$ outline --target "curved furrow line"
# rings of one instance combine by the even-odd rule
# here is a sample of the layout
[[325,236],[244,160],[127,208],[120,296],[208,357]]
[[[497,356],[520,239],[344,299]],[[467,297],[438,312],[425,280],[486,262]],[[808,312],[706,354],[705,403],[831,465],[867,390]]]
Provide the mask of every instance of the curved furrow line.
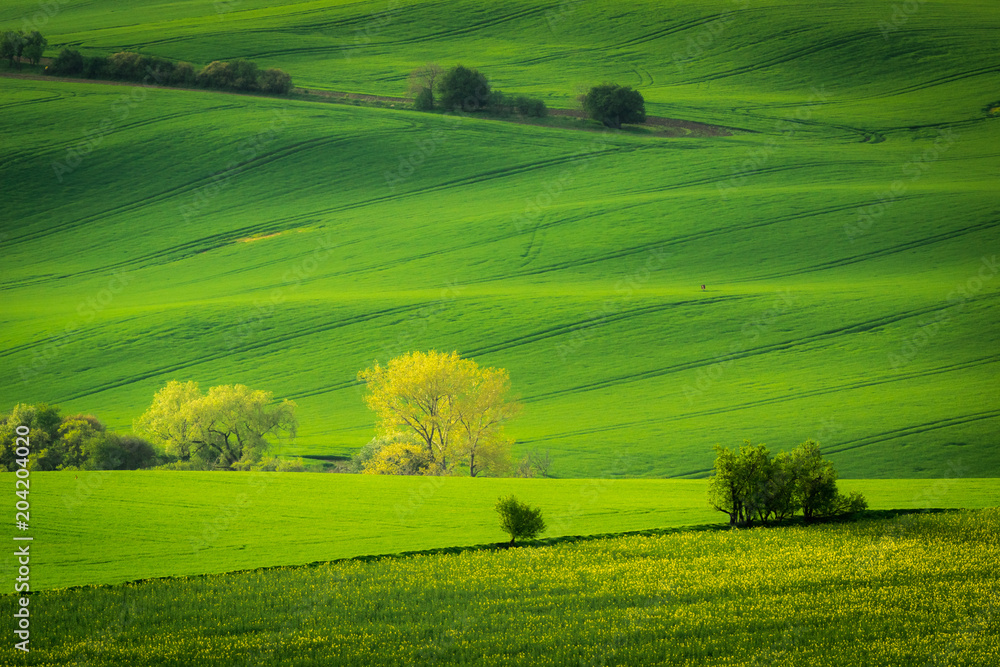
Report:
[[269,234],[286,231],[287,227],[276,225],[272,222],[264,222],[203,237],[113,263],[65,274],[48,274],[47,276],[0,283],[0,291],[16,287],[32,286],[69,278],[77,278],[93,275],[105,275],[118,269],[133,268],[141,268],[174,261],[179,261],[192,256],[233,243],[242,238],[258,235]]
[[671,365],[639,372],[621,375],[580,385],[570,388],[537,394],[523,399],[525,403],[538,401],[554,397],[603,389],[712,365],[777,352],[819,344],[842,335],[871,331],[899,321],[921,316],[942,310],[942,305],[914,309],[872,319],[798,338],[731,353]]
[[994,64],[974,69],[947,75],[887,92],[883,91],[874,97],[883,98],[888,95],[894,95],[905,94],[911,92],[915,92],[940,85],[978,76],[985,74],[996,73],[999,68]]
[[[319,217],[367,206],[373,204],[512,175],[584,158],[576,155],[480,173],[475,176],[450,181],[414,191],[325,208],[205,237],[115,263],[83,270],[70,274],[54,274],[0,283],[0,291],[17,287],[42,284],[67,278],[106,273],[111,270],[133,266],[143,266],[155,260],[175,261],[225,244],[248,235],[281,231],[294,227],[305,219],[314,220]],[[420,260],[466,248],[477,247],[483,243],[477,241],[468,243],[459,248],[443,248],[407,257],[392,264],[399,264]],[[301,150],[316,148],[318,144],[328,144],[347,139],[346,137],[308,140],[288,149],[287,154]],[[386,267],[385,263],[325,274],[329,276],[339,276],[360,273]],[[124,206],[111,213],[103,212],[101,216],[126,212],[156,203],[147,198],[134,204]],[[190,189],[191,183],[155,195],[157,201],[183,194],[182,189]],[[68,223],[59,228],[37,233],[35,239],[69,228]],[[241,172],[249,166],[256,168],[262,164],[248,163],[235,168]],[[89,222],[84,219],[75,222],[74,227]],[[11,240],[25,240],[26,234]],[[304,143],[317,144],[302,148]],[[204,182],[198,181],[195,188]]]
[[[455,28],[408,38],[383,41],[373,40],[363,45],[366,49],[382,47],[392,48],[397,46],[429,41],[470,34],[480,30],[541,13],[556,5],[547,5],[542,7],[525,10],[466,25],[460,28]],[[281,56],[336,53],[353,47],[350,43],[317,46],[301,47],[272,50],[247,54],[241,57],[254,59]]]
[[605,45],[600,45],[599,49],[617,49],[647,43],[660,38],[702,26],[719,20],[724,17],[747,13],[749,10],[734,10],[700,17],[673,24],[633,38],[628,39],[622,42]]
[[[558,325],[479,348],[467,350],[464,354],[471,357],[502,351],[556,337],[578,330],[583,330],[591,326],[638,317],[668,309],[672,307],[700,303],[732,300],[739,297],[726,296],[702,300],[681,301],[637,308],[604,317],[589,318],[566,324]],[[291,398],[311,397],[356,386],[362,383],[352,379],[344,380],[304,391],[289,397]]]
[[[612,252],[586,258],[563,261],[532,269],[522,269],[470,281],[470,284],[492,282],[508,278],[542,274],[616,259],[697,240],[759,228],[794,220],[846,210],[853,210],[857,208],[856,204],[834,206],[817,210],[766,219],[759,222],[725,226],[684,234],[625,248]],[[573,219],[560,219],[536,226],[540,230],[562,225],[573,221]],[[651,201],[620,205],[616,210],[620,211],[649,205]],[[516,232],[491,240],[496,241],[519,235],[525,232]],[[767,171],[783,171],[794,167],[771,168]],[[672,189],[685,186],[679,185],[660,189]]]
[[517,11],[483,20],[466,24],[461,27],[449,29],[405,39],[380,42],[372,42],[371,46],[392,46],[438,40],[463,35],[474,33],[486,28],[491,28],[523,18],[539,15],[554,8],[559,8],[559,3],[548,4]]
[[829,261],[802,268],[765,274],[746,278],[747,281],[757,281],[792,276],[844,267],[853,264],[889,256],[912,249],[958,238],[966,235],[1000,226],[1000,221],[992,220],[960,228],[885,248],[878,249],[869,252]]
[[[0,104],[0,110],[8,110],[17,107],[45,103],[60,100],[67,96],[60,92],[55,92],[50,97],[40,98],[35,98]],[[24,90],[44,90],[37,88],[27,88]],[[50,91],[42,91],[45,92],[52,92]]]
[[126,378],[121,378],[92,387],[87,390],[65,395],[53,401],[56,403],[74,400],[122,387],[150,378],[250,352],[256,352],[294,340],[369,321],[385,316],[416,310],[432,302],[422,302],[415,304],[394,307],[350,317],[335,322],[316,325],[278,336],[269,336],[265,341],[237,346],[231,349],[208,354],[201,357],[155,368]]
[[719,296],[703,299],[682,300],[639,307],[617,313],[597,316],[558,325],[466,351],[469,356],[477,356],[495,353],[580,331],[610,323],[617,322],[686,306],[725,302],[743,298],[736,296]]
[[[210,110],[223,110],[241,108],[242,105],[229,104],[193,111],[177,112],[156,117],[116,126],[108,132],[102,135],[102,139],[114,135],[131,131],[137,128],[155,124],[165,121],[192,116],[196,116]],[[81,136],[45,146],[39,150],[29,151],[22,151],[18,154],[8,154],[10,160],[18,160],[28,156],[37,157],[59,152],[87,140]]]
[[[122,324],[141,321],[142,315],[127,317],[123,317],[112,322],[100,322],[92,324],[83,324],[67,333],[64,328],[62,333],[52,334],[36,337],[29,342],[6,348],[0,349],[0,358],[8,356],[18,357],[39,349],[43,350],[52,345],[64,345],[63,339],[72,338],[74,343],[96,339],[109,333],[111,338],[118,338],[119,328]],[[83,318],[74,311],[72,316],[68,317],[68,324]],[[85,302],[80,304],[86,306]]]
[[189,181],[152,195],[76,219],[50,226],[40,230],[13,237],[6,242],[15,244],[32,241],[116,215],[133,212],[141,208],[161,202],[197,189],[203,186],[214,176],[235,175],[290,156],[300,151],[310,150],[330,144],[345,141],[355,135],[345,137],[317,137],[279,148],[242,163],[230,170]]
[[1000,355],[993,355],[972,360],[919,371],[906,372],[878,379],[853,382],[806,391],[796,390],[794,394],[755,400],[716,408],[659,417],[621,422],[614,425],[573,430],[545,437],[551,440],[594,435],[611,431],[669,422],[678,422],[693,418],[704,417],[785,403],[843,391],[849,391],[947,373],[965,370],[1000,362]]
[[808,46],[800,48],[759,61],[751,64],[700,76],[685,79],[678,82],[684,84],[703,83],[762,70],[777,65],[783,64],[833,48],[846,45],[862,40],[872,40],[878,37],[877,33],[859,33],[816,42]]
[[934,420],[910,426],[893,429],[846,441],[839,446],[824,451],[824,453],[836,454],[884,441],[951,427],[982,420],[1000,418],[1000,409],[980,412]]

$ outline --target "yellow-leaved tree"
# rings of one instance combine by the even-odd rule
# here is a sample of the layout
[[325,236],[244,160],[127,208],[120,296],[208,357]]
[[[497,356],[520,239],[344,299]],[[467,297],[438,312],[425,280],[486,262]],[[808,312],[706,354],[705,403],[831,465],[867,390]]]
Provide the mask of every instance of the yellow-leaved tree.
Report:
[[183,461],[199,461],[208,466],[219,468],[247,467],[258,462],[270,445],[269,438],[294,438],[297,427],[294,402],[286,400],[273,405],[273,394],[268,391],[250,389],[242,384],[211,387],[207,394],[202,394],[197,383],[171,381],[155,395],[151,407],[132,424],[135,432],[146,436]]
[[376,429],[381,436],[412,435],[417,448],[404,439],[398,439],[386,446],[392,450],[374,455],[366,466],[366,471],[392,475],[416,471],[426,474],[451,474],[459,465],[466,464],[472,477],[483,473],[502,474],[509,466],[511,440],[504,435],[504,425],[519,412],[520,406],[510,395],[509,377],[505,369],[481,368],[472,360],[461,358],[457,352],[441,353],[433,351],[414,352],[391,359],[384,367],[378,363],[359,373],[359,379],[367,384],[366,405],[376,413]]

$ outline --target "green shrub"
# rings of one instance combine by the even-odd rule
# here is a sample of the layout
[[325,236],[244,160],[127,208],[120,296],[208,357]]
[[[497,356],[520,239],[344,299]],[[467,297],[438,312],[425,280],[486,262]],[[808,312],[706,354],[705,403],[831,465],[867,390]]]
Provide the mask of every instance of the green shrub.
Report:
[[533,508],[521,502],[512,495],[498,499],[495,508],[500,518],[500,528],[511,536],[510,546],[513,546],[517,538],[531,539],[547,529],[539,508]]
[[70,49],[63,49],[47,70],[49,74],[65,76],[78,76],[84,73],[84,58],[79,51]]
[[292,88],[292,79],[290,75],[279,69],[273,68],[264,71],[260,74],[259,81],[259,88],[264,92],[271,94],[286,94],[290,92]]

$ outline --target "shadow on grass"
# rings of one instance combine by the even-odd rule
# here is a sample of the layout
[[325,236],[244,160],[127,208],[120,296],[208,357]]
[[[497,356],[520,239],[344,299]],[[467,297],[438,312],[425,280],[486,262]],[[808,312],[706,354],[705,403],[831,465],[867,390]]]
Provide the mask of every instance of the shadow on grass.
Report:
[[[312,568],[347,562],[370,562],[409,558],[415,556],[458,554],[469,552],[496,551],[511,549],[532,549],[574,543],[633,536],[662,536],[681,533],[738,530],[749,529],[732,527],[727,523],[714,523],[655,529],[585,535],[571,535],[531,540],[512,546],[507,542],[417,550],[385,554],[363,555],[323,561],[316,561],[300,565],[265,566],[241,570],[193,575],[153,577],[112,584],[89,584],[49,590],[61,590],[104,589],[135,585],[154,581],[195,579],[226,574],[244,574],[283,569]],[[964,510],[953,508],[866,510],[856,514],[815,520],[807,522],[801,517],[758,525],[750,527],[767,529],[794,526],[855,523],[859,521],[887,520],[910,514],[935,514],[959,512]]]

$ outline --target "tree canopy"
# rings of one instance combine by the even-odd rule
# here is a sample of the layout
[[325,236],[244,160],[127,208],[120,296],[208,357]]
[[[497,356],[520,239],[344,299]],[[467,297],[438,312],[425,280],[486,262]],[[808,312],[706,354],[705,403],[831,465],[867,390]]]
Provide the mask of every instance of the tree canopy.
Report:
[[36,405],[18,404],[9,414],[0,417],[0,470],[15,470],[16,429],[18,425],[28,426],[30,430],[30,451],[28,467],[33,470],[129,470],[147,467],[159,463],[158,454],[151,443],[133,435],[122,435],[109,431],[95,416],[79,414],[62,418],[57,407],[41,404]]
[[202,394],[197,383],[171,381],[155,395],[152,404],[134,424],[134,431],[147,436],[183,461],[197,461],[216,468],[231,468],[248,467],[259,462],[271,444],[268,439],[294,438],[297,427],[295,403],[287,400],[274,405],[272,392],[248,389],[244,384],[212,386],[206,394]]
[[495,508],[499,516],[501,529],[511,537],[510,546],[514,545],[517,538],[531,539],[545,531],[546,527],[540,508],[533,508],[512,496],[498,498]]
[[[487,471],[498,474],[508,465],[511,442],[504,434],[504,425],[519,412],[520,405],[509,397],[509,378],[505,369],[481,368],[473,361],[461,358],[457,352],[441,353],[432,350],[426,353],[417,351],[391,359],[385,367],[377,364],[360,372],[358,378],[367,384],[366,405],[375,412],[377,433],[390,441],[386,446],[392,447],[380,458],[377,453],[371,460],[379,462],[379,472],[400,473],[414,469],[425,474],[451,474],[462,461],[467,464],[471,477]],[[397,463],[389,466],[385,459],[391,455]]]
[[591,118],[599,121],[609,128],[620,129],[623,123],[644,123],[646,119],[644,100],[641,93],[627,86],[607,83],[592,87],[583,99],[583,109]]
[[465,67],[460,64],[451,68],[437,79],[440,103],[443,108],[448,110],[476,111],[489,105],[491,88],[485,76],[477,70]]
[[716,510],[726,513],[734,526],[750,526],[755,522],[788,518],[801,509],[806,520],[860,511],[868,506],[862,495],[854,492],[846,496],[839,493],[836,484],[836,473],[831,463],[822,459],[818,445],[813,441],[806,441],[790,453],[783,453],[772,458],[766,446],[745,441],[738,451],[716,446],[715,475],[711,478],[709,486],[709,502]]

